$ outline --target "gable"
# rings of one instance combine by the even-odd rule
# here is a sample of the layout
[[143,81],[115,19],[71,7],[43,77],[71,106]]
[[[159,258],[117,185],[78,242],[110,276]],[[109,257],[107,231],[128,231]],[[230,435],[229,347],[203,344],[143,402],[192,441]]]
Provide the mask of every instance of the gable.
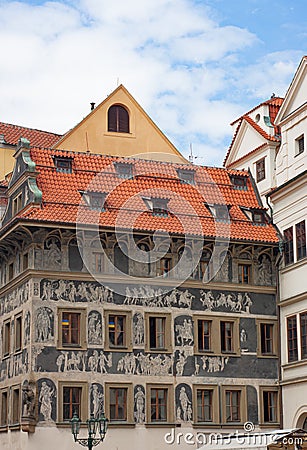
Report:
[[259,147],[265,143],[267,143],[267,139],[266,139],[253,127],[245,120],[243,120],[236,134],[232,143],[231,148],[226,161],[225,162],[225,166],[227,167],[231,165],[236,161],[242,158],[255,149]]
[[296,111],[303,105],[306,104],[307,100],[306,94],[307,90],[307,56],[303,57],[294,77],[287,92],[283,103],[276,118],[276,124],[279,125],[286,119]]
[[[128,157],[137,157],[145,159],[188,163],[186,160],[153,122],[141,107],[124,87],[121,85],[111,94],[84,119],[64,136],[53,148],[83,152],[87,152],[105,155]],[[124,132],[108,131],[108,110],[114,105],[118,105],[122,106],[127,110],[129,118],[129,123],[128,132]]]

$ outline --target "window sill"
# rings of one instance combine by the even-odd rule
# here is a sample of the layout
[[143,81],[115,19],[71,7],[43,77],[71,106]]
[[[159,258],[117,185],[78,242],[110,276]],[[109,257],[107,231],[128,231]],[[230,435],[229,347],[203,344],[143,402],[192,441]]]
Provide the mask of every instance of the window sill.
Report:
[[272,427],[274,429],[278,429],[280,425],[280,422],[260,422],[259,425],[260,427],[264,427],[268,428]]
[[114,422],[109,421],[108,424],[108,428],[135,428],[135,423],[131,422],[118,422],[114,421]]
[[16,430],[20,430],[20,425],[19,423],[17,424],[13,424],[9,425],[9,429],[12,431]]
[[9,431],[8,430],[8,425],[1,425],[0,428],[0,433],[5,432]]
[[257,354],[257,357],[260,358],[267,358],[265,359],[271,358],[275,359],[278,358],[278,355],[274,353],[275,354]]
[[219,429],[220,428],[220,424],[217,422],[197,422],[192,424],[193,428],[199,429],[206,428],[211,428],[209,429],[215,428]]
[[178,424],[171,422],[148,422],[150,423],[145,423],[145,427],[148,428],[173,428],[178,426]]

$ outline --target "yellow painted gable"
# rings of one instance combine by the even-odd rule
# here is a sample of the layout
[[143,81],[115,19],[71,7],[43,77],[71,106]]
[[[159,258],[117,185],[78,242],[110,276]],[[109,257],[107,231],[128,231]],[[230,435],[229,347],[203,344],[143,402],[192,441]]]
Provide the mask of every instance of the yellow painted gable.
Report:
[[[165,136],[126,89],[122,84],[114,91],[86,117],[63,137],[53,148],[82,152],[89,152],[98,154],[128,157],[135,157],[145,159],[185,163],[189,163]],[[125,107],[129,114],[129,133],[109,132],[107,120],[109,107],[115,104],[119,104]]]

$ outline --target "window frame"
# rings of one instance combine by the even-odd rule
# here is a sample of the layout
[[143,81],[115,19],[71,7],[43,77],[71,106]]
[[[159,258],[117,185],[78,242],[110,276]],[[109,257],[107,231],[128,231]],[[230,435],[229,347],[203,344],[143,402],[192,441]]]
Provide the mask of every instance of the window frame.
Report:
[[[0,415],[0,428],[5,430],[8,428],[9,422],[9,389],[7,388],[3,388],[5,389],[1,389],[0,394],[1,398],[0,399],[1,404]],[[4,412],[3,407],[3,399],[4,395],[6,398],[6,408],[5,415],[2,413]],[[5,416],[5,423],[3,420],[3,416]]]
[[[174,423],[174,388],[172,384],[152,383],[147,383],[146,386],[146,414],[147,420],[146,424],[154,426],[162,426],[166,424]],[[159,390],[159,389],[167,391],[166,408],[166,420],[152,420],[151,415],[151,393],[153,389]]]
[[68,174],[71,174],[73,170],[72,171],[72,166],[73,158],[66,157],[62,157],[54,156],[54,163],[56,170],[56,172]]
[[305,152],[305,141],[304,134],[301,135],[295,139],[295,154],[294,156],[296,157],[300,155]]
[[[299,361],[299,348],[298,343],[299,345],[298,332],[297,316],[298,315],[294,314],[293,315],[286,317],[286,322],[287,344],[287,362],[289,363],[293,363]],[[289,331],[293,331],[294,329],[295,335],[295,336],[290,339],[289,335]],[[290,321],[294,321],[294,325],[290,329],[289,325]],[[295,356],[294,358],[290,357],[291,352],[294,352]],[[290,343],[294,343],[297,344],[293,347],[289,345]]]
[[[280,422],[280,405],[279,398],[280,392],[278,387],[274,386],[260,386],[259,388],[260,400],[260,424],[268,426],[269,425],[278,425]],[[265,420],[265,410],[264,393],[272,393],[276,394],[276,406],[275,404],[276,411],[276,415],[277,421],[269,420]]]
[[[291,226],[284,230],[283,229],[284,243],[284,256],[285,266],[287,266],[294,263],[294,233],[293,226]],[[293,239],[288,239],[288,235],[292,238]]]
[[[246,390],[246,386],[230,385],[221,385],[222,408],[222,423],[228,426],[237,426],[238,424],[245,423],[247,418],[247,413]],[[240,420],[230,420],[228,421],[226,416],[227,412],[226,394],[228,391],[233,392],[240,392],[240,399],[239,406]]]
[[[10,402],[9,427],[11,428],[15,428],[20,426],[21,418],[21,389],[20,385],[16,385],[11,387],[10,398]],[[16,407],[15,397],[16,393],[18,393],[17,397],[18,403]]]
[[[105,332],[105,349],[109,351],[120,351],[127,352],[132,351],[132,312],[125,310],[104,310]],[[125,318],[125,331],[124,329],[125,337],[125,341],[124,345],[114,345],[110,343],[109,332],[109,324],[110,316],[120,316]]]
[[[170,313],[163,313],[145,312],[145,351],[152,353],[162,353],[160,352],[169,353],[172,351],[172,334],[171,329],[172,319]],[[159,347],[155,348],[151,347],[150,330],[150,319],[154,318],[158,318],[157,319],[161,318],[165,320],[164,331],[164,336],[165,340],[164,341],[165,347]]]
[[[307,311],[306,311],[299,313],[299,321],[300,345],[300,359],[302,360],[306,360],[307,358]],[[302,316],[306,316],[304,327],[305,328],[305,332],[303,334],[302,317]]]
[[[22,345],[23,341],[22,337],[23,333],[23,318],[22,313],[20,313],[14,316],[14,352],[16,353],[22,351]],[[17,324],[19,324],[18,329],[19,329],[19,333],[17,331]]]
[[[130,113],[128,109],[125,105],[115,103],[115,104],[110,105],[110,106],[107,111],[107,132],[110,133],[130,134]],[[126,116],[124,119],[125,121],[127,118],[127,127],[121,128],[121,123],[119,122],[123,119],[120,118],[120,111],[125,112]],[[112,120],[115,122],[115,127],[111,124]],[[113,116],[110,115],[113,114]]]
[[22,202],[23,204],[23,194],[24,193],[20,192],[13,198],[12,203],[12,216],[15,216],[23,207]]
[[[86,332],[87,328],[86,317],[86,308],[64,308],[60,307],[57,311],[58,323],[58,328],[57,326],[58,333],[57,344],[57,348],[63,350],[67,350],[86,349],[87,347]],[[62,313],[79,314],[80,319],[79,320],[79,344],[63,344],[63,323],[62,325],[63,318]]]
[[[205,315],[199,315],[193,314],[194,332],[194,353],[197,355],[206,355],[223,356],[227,355],[236,356],[240,356],[241,352],[240,345],[239,329],[240,323],[240,318],[232,316],[225,315],[221,316]],[[198,322],[203,321],[211,321],[211,348],[208,350],[203,350],[199,349],[198,341]],[[221,328],[221,324],[226,322],[232,324],[232,351],[222,350]]]
[[58,393],[59,397],[58,402],[58,422],[70,426],[69,418],[68,420],[64,420],[64,388],[81,388],[80,411],[80,416],[81,421],[85,422],[88,417],[88,382],[63,381],[59,381],[58,386]]
[[257,183],[265,179],[266,178],[265,167],[265,161],[266,157],[262,157],[262,158],[255,162],[256,179]]
[[[109,420],[109,425],[114,425],[118,424],[120,427],[124,424],[130,424],[134,423],[133,412],[134,414],[133,407],[134,403],[133,392],[133,387],[132,383],[114,383],[107,382],[105,385],[105,413]],[[112,419],[111,415],[110,390],[113,389],[127,389],[126,406],[126,420],[116,419]]]
[[306,248],[306,229],[305,220],[302,220],[302,221],[295,224],[295,228],[296,246],[296,260],[298,261],[305,258],[306,256],[307,249]]
[[[277,321],[272,320],[268,319],[256,319],[257,331],[257,353],[258,357],[264,358],[268,358],[277,357],[278,355],[278,325]],[[270,326],[272,331],[272,335],[270,339],[272,346],[272,351],[270,352],[263,352],[262,328],[262,326],[263,326]],[[265,342],[267,342],[267,338]]]
[[[238,284],[247,285],[253,284],[252,283],[252,263],[250,262],[239,262],[238,265]],[[244,281],[246,276],[244,273],[245,268],[247,268],[247,282]]]
[[[220,423],[219,414],[219,392],[218,385],[210,384],[193,384],[193,411],[194,423],[198,424],[211,426]],[[212,420],[198,420],[198,391],[205,391],[207,390],[212,392],[212,403],[211,405],[212,411],[211,410]]]
[[2,350],[2,358],[6,358],[7,357],[11,354],[12,350],[12,330],[11,319],[6,319],[8,320],[3,321],[3,331]]

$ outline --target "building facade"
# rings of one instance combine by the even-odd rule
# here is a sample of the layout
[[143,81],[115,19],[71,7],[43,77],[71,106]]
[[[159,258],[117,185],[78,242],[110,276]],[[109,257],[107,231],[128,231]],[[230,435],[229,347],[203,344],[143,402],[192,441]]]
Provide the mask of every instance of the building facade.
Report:
[[[276,131],[274,136],[279,142],[274,143],[275,149],[273,154],[267,145],[254,150],[248,138],[241,147],[240,128],[234,138],[225,161],[225,166],[240,169],[244,167],[252,172],[264,202],[271,211],[272,219],[279,229],[283,238],[283,257],[279,264],[279,297],[281,364],[280,383],[282,387],[283,423],[286,428],[307,428],[307,386],[306,371],[307,357],[305,349],[307,345],[306,326],[307,303],[306,262],[306,212],[307,208],[306,185],[306,170],[307,102],[307,58],[303,57],[284,99],[279,102],[279,106],[272,119]],[[247,115],[256,114],[254,122],[261,105]],[[262,160],[262,170],[256,170]],[[261,129],[257,135],[263,134],[265,130]],[[276,101],[271,99],[268,104]]]
[[[3,449],[73,448],[69,422],[74,412],[84,421],[92,414],[98,418],[104,410],[110,423],[105,443],[110,450],[124,447],[162,449],[180,441],[183,448],[196,448],[203,443],[197,436],[217,431],[243,430],[245,422],[251,422],[259,430],[280,427],[280,410],[276,298],[276,264],[279,237],[259,199],[248,171],[202,167],[189,164],[151,122],[123,87],[119,87],[80,124],[51,148],[34,145],[22,136],[15,152],[15,163],[5,194],[7,202],[0,232],[0,324],[1,334],[0,397],[0,442]],[[72,144],[85,134],[91,143],[98,134],[104,140],[112,140],[115,151],[105,157],[103,143],[96,142],[98,149],[74,148]],[[125,153],[133,121],[140,115],[149,128],[143,136],[136,121],[132,126],[138,144],[133,158]]]

